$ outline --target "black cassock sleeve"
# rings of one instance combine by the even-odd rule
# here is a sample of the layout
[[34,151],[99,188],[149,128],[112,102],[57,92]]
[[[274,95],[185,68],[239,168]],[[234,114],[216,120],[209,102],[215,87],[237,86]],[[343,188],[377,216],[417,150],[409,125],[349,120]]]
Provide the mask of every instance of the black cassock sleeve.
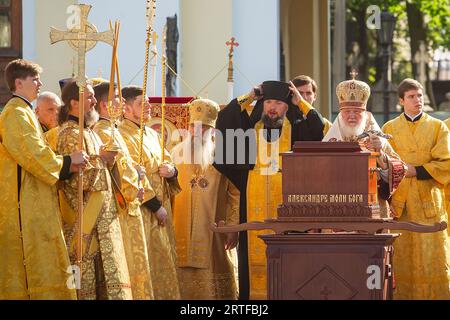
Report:
[[[249,139],[245,139],[245,159],[244,163],[239,163],[238,159],[243,157],[241,155],[237,155],[242,146],[238,146],[238,144],[243,142],[232,134],[238,129],[242,129],[244,132],[252,127],[250,118],[246,110],[242,111],[237,99],[233,99],[229,104],[220,111],[216,123],[216,134],[221,134],[222,139],[216,139],[216,162],[214,163],[214,167],[223,174],[241,191],[246,188],[246,180],[243,186],[242,176],[242,172],[246,172],[253,167],[249,158]],[[231,156],[232,152],[234,155],[231,160],[227,159],[227,155]],[[231,130],[228,134],[228,139],[227,137],[227,130]],[[227,141],[229,139],[233,139],[233,141]],[[218,143],[220,141],[223,143]]]
[[[234,99],[224,108],[220,111],[216,123],[216,134],[221,134],[223,137],[223,145],[217,143],[218,139],[216,139],[216,152],[222,152],[223,158],[223,163],[214,162],[214,167],[228,178],[240,191],[240,223],[247,223],[247,205],[246,193],[248,173],[252,166],[249,160],[249,141],[245,141],[245,164],[237,164],[237,139],[233,140],[234,163],[225,163],[227,152],[232,150],[226,150],[226,146],[231,144],[227,142],[226,129],[236,130],[241,129],[245,131],[253,127],[251,120],[246,110],[242,111],[237,99]],[[249,283],[247,232],[239,232],[238,256],[239,262],[239,293],[240,299],[249,299]]]
[[[291,124],[292,128],[291,145],[293,145],[295,141],[320,141],[323,139],[324,121],[320,113],[315,109],[310,110],[305,117],[299,107],[291,103],[289,103],[288,109],[286,115]],[[250,117],[250,125],[253,127],[261,118],[263,110],[263,102],[258,100]]]

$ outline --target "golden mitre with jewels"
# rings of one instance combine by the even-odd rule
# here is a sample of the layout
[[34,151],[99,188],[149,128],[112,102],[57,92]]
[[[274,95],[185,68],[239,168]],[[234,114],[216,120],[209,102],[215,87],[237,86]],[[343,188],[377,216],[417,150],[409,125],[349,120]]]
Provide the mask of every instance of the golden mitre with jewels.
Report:
[[207,99],[196,99],[189,104],[189,109],[190,117],[189,124],[192,124],[196,122],[200,122],[204,125],[208,125],[212,127],[215,127],[216,122],[220,109],[219,105],[215,102],[211,100]]
[[349,108],[353,108],[366,109],[366,105],[368,100],[370,96],[370,88],[368,84],[362,81],[356,80],[355,78],[357,74],[355,71],[351,73],[353,79],[344,81],[338,84],[336,88],[336,94],[338,98],[339,102],[340,109]]

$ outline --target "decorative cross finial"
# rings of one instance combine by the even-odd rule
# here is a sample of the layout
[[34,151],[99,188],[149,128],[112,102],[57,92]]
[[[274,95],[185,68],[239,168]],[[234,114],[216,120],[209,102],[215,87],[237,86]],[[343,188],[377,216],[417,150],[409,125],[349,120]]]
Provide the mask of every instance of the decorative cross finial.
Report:
[[231,41],[227,41],[226,44],[226,45],[231,47],[230,48],[229,54],[232,55],[234,51],[234,47],[238,47],[239,45],[239,43],[237,42],[235,42],[235,38],[233,37],[229,40]]
[[352,77],[352,80],[356,80],[356,78],[358,74],[359,73],[355,70],[357,69],[352,69],[352,72],[350,72],[350,76]]
[[51,44],[61,41],[68,41],[69,45],[75,50],[78,51],[78,66],[77,83],[79,87],[86,87],[85,62],[85,58],[86,52],[93,48],[99,40],[113,46],[114,31],[110,30],[99,33],[94,25],[87,21],[88,14],[91,9],[91,5],[80,4],[80,24],[79,28],[62,31],[52,27],[50,33]]
[[[227,40],[226,45],[230,47],[229,52],[229,56],[228,54],[229,59],[228,72],[228,77],[227,82],[232,83],[233,83],[233,71],[234,73],[233,66],[233,57],[234,47],[238,47],[240,43],[236,42],[234,37],[231,37],[230,41],[228,41]],[[230,94],[232,90],[232,87],[231,90],[229,93]]]

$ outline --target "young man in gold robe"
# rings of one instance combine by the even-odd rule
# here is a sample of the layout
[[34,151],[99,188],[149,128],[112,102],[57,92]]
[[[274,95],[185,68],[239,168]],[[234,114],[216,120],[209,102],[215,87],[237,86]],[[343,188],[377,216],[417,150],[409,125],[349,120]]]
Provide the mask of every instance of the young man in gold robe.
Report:
[[190,103],[189,110],[190,116],[188,137],[172,149],[172,157],[177,165],[179,173],[178,177],[182,191],[176,196],[173,210],[177,253],[177,262],[180,281],[181,298],[189,300],[194,299],[237,299],[237,288],[234,269],[235,250],[231,251],[237,245],[238,233],[231,233],[225,234],[213,233],[210,229],[211,224],[225,221],[227,225],[239,224],[239,191],[228,179],[213,167],[215,147],[214,136],[214,129],[217,116],[220,109],[217,103],[207,99],[197,99]]
[[9,63],[5,70],[5,78],[13,97],[6,105],[0,116],[0,171],[1,175],[0,192],[0,246],[2,251],[0,255],[0,300],[7,299],[76,299],[76,290],[69,285],[72,271],[65,241],[63,236],[56,190],[56,182],[70,178],[71,172],[76,172],[87,159],[87,155],[82,152],[73,152],[64,157],[55,154],[45,141],[42,129],[30,103],[36,99],[42,85],[40,78],[41,68],[33,63],[20,58]]
[[[158,134],[150,128],[144,125],[142,152],[142,161],[149,184],[145,188],[144,202],[141,206],[150,262],[150,269],[154,294],[155,299],[179,299],[180,295],[176,265],[176,257],[171,202],[171,197],[180,191],[177,179],[177,170],[171,162],[170,155],[166,149],[162,150]],[[119,126],[119,130],[126,144],[131,157],[138,164],[139,162],[141,109],[143,104],[143,123],[147,122],[150,117],[150,105],[147,100],[142,104],[142,88],[134,86],[122,88],[122,95],[125,101],[124,119]]]
[[[450,159],[449,130],[443,122],[430,116],[423,112],[424,101],[422,84],[412,79],[406,79],[398,86],[399,103],[404,107],[404,113],[383,125],[383,131],[394,136],[390,142],[395,151],[407,165],[406,177],[401,183],[393,196],[391,205],[398,220],[427,224],[443,221],[448,221],[444,191],[444,186],[450,182]],[[401,231],[402,235],[394,242],[394,267],[396,288],[394,294],[395,299],[450,299],[450,241],[448,232],[445,230],[437,233],[417,233],[406,231]]]
[[[314,79],[306,75],[299,75],[292,79],[292,82],[299,92],[302,97],[313,107],[317,97],[317,91],[318,89],[317,84]],[[329,120],[323,117],[323,122],[324,126],[323,133],[325,136],[332,124]]]
[[[448,215],[450,212],[450,183],[448,183],[445,187],[445,193],[446,209]],[[444,122],[449,130],[450,130],[450,118],[449,118],[444,121]],[[450,228],[447,228],[448,233],[450,236]]]
[[[143,188],[138,186],[139,173],[136,169],[125,142],[117,128],[114,125],[114,141],[118,149],[118,154],[116,162],[111,171],[115,184],[115,192],[119,199],[123,199],[126,201],[125,205],[118,207],[119,211],[119,217],[125,249],[132,288],[133,298],[135,300],[153,299],[153,291],[151,281],[149,260],[143,222],[140,207],[141,202],[144,198]],[[110,83],[106,80],[94,87],[95,96],[97,103],[95,107],[99,115],[99,120],[94,126],[93,130],[100,138],[105,146],[110,142],[112,135],[112,130],[108,108],[108,96]],[[110,108],[122,116],[122,110],[117,111],[118,108],[123,108],[123,104],[119,99],[118,89],[114,87],[114,94]],[[148,179],[144,178],[147,184]]]
[[[96,102],[92,86],[88,83],[84,92],[85,123],[84,136],[84,149],[90,157],[89,166],[83,172],[84,207],[83,216],[83,243],[82,270],[80,299],[131,299],[132,295],[129,275],[116,202],[114,195],[111,176],[109,170],[114,166],[117,153],[108,151],[102,145],[101,139],[90,128],[98,119],[98,114],[94,107]],[[79,129],[78,125],[79,99],[79,89],[76,81],[68,81],[62,91],[62,98],[64,105],[61,109],[59,118],[60,130],[58,137],[57,149],[58,153],[65,155],[78,148]],[[78,216],[78,175],[74,175],[61,185],[60,200],[62,216],[65,227],[65,235],[70,254],[71,260],[76,262],[77,236],[76,232]]]

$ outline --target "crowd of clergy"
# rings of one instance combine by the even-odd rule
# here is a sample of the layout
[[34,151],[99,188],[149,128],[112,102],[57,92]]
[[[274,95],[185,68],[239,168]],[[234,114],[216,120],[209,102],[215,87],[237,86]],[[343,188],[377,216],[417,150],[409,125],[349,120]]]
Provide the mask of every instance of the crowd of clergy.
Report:
[[[170,151],[165,147],[171,136],[162,136],[148,125],[153,107],[140,86],[119,87],[101,78],[89,79],[82,89],[74,78],[62,81],[60,94],[40,92],[42,68],[34,62],[18,59],[9,63],[5,70],[5,79],[12,95],[0,115],[0,299],[118,299],[122,300],[215,299],[267,299],[267,284],[265,246],[258,232],[238,233],[215,233],[210,226],[223,221],[226,226],[277,217],[277,205],[282,203],[280,153],[290,151],[295,141],[358,142],[361,149],[377,152],[378,201],[382,217],[430,225],[442,221],[448,222],[450,195],[450,159],[449,124],[424,113],[424,89],[418,81],[406,78],[398,86],[398,102],[403,108],[403,113],[380,127],[366,107],[370,94],[370,86],[354,78],[340,82],[336,89],[340,111],[333,123],[324,118],[315,104],[318,89],[314,80],[302,74],[288,82],[266,81],[223,106],[209,99],[195,98],[189,104],[189,126],[178,143]],[[406,231],[394,242],[395,299],[450,299],[450,239],[448,230],[432,233],[415,233]],[[246,146],[244,163],[216,162],[218,153],[227,158],[226,130],[252,130],[256,151],[264,147],[265,159],[260,159],[260,151],[253,159],[248,151],[253,146]],[[309,233],[333,232],[313,229]]]

